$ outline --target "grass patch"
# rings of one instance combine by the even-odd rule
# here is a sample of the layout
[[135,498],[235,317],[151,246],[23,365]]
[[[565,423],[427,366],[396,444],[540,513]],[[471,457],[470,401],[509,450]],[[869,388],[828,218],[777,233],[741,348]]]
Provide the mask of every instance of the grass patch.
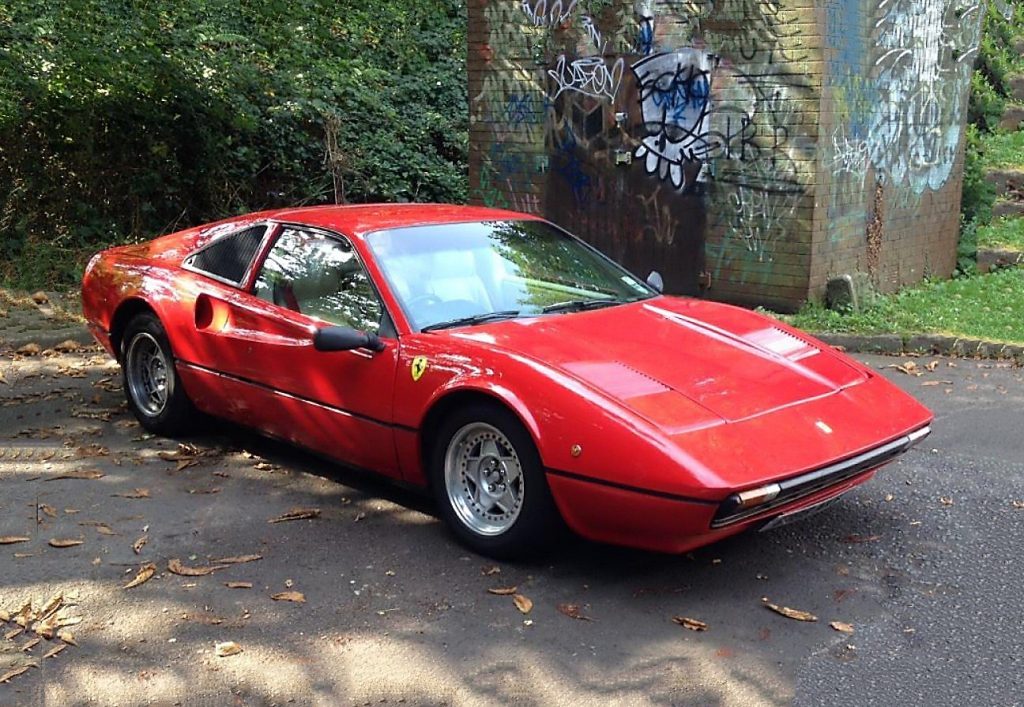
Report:
[[981,146],[982,160],[985,167],[996,168],[1003,168],[1024,167],[1024,131],[1013,131],[1015,132],[985,134],[980,138]]
[[[989,224],[980,226],[977,231],[977,241],[978,247],[993,249],[1004,249],[1020,251],[1024,251],[1024,219],[1003,217],[995,220]],[[1021,302],[1022,308],[1024,310],[1024,302]]]
[[927,282],[892,295],[878,297],[875,303],[861,312],[844,314],[825,309],[821,304],[809,304],[796,314],[779,317],[795,326],[813,332],[854,333],[859,334],[892,333],[903,335],[932,333],[984,339],[1024,345],[1024,269],[1008,269],[967,278]]

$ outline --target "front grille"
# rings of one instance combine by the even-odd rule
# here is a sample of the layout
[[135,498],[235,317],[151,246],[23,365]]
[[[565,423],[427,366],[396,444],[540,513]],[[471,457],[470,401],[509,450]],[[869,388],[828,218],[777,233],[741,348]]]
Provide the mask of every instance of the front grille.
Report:
[[733,494],[721,504],[711,524],[711,528],[721,528],[786,505],[853,478],[878,467],[901,455],[930,432],[927,428],[848,459],[777,483],[781,491],[775,498],[768,502],[748,508],[738,509],[740,502],[737,494]]

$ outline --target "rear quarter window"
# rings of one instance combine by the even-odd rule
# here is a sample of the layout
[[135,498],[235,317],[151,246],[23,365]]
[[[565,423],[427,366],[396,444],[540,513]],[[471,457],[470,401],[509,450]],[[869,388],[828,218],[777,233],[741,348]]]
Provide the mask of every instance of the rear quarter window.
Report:
[[258,252],[267,228],[266,224],[247,228],[220,238],[199,251],[186,258],[184,265],[191,269],[235,285],[240,285]]

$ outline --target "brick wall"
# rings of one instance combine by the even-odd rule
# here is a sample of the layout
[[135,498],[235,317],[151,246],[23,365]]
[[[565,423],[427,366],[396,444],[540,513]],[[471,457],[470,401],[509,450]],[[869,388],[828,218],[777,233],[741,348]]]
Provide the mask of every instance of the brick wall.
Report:
[[932,275],[948,275],[955,262],[965,101],[980,17],[962,0],[469,0],[470,187],[475,202],[542,214],[587,239],[641,275],[659,268],[670,292],[695,294],[710,284],[707,294],[717,299],[789,307],[821,294],[828,276],[856,270],[869,272],[884,291]]

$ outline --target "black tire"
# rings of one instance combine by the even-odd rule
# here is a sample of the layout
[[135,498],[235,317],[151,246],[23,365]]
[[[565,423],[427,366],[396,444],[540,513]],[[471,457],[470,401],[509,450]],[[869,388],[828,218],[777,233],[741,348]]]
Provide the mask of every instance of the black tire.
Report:
[[[550,492],[539,454],[529,433],[515,415],[500,405],[481,402],[468,405],[453,412],[440,425],[429,461],[431,485],[441,516],[459,541],[479,554],[502,560],[518,559],[540,554],[552,545],[552,539],[563,530],[559,514]],[[500,433],[511,446],[518,460],[522,478],[519,511],[506,529],[490,535],[480,532],[456,509],[446,476],[446,462],[452,442],[467,428],[481,424],[489,426]]]
[[[176,436],[187,432],[195,418],[196,412],[186,393],[175,368],[173,354],[165,329],[156,315],[150,312],[144,312],[135,316],[128,324],[123,335],[121,356],[123,385],[128,405],[142,426],[150,432],[165,436]],[[165,377],[163,386],[164,400],[159,407],[152,399],[145,396],[146,381],[153,381],[151,367],[148,376],[139,374],[144,355],[150,354],[150,361],[157,357],[157,349],[162,362],[159,367]]]

